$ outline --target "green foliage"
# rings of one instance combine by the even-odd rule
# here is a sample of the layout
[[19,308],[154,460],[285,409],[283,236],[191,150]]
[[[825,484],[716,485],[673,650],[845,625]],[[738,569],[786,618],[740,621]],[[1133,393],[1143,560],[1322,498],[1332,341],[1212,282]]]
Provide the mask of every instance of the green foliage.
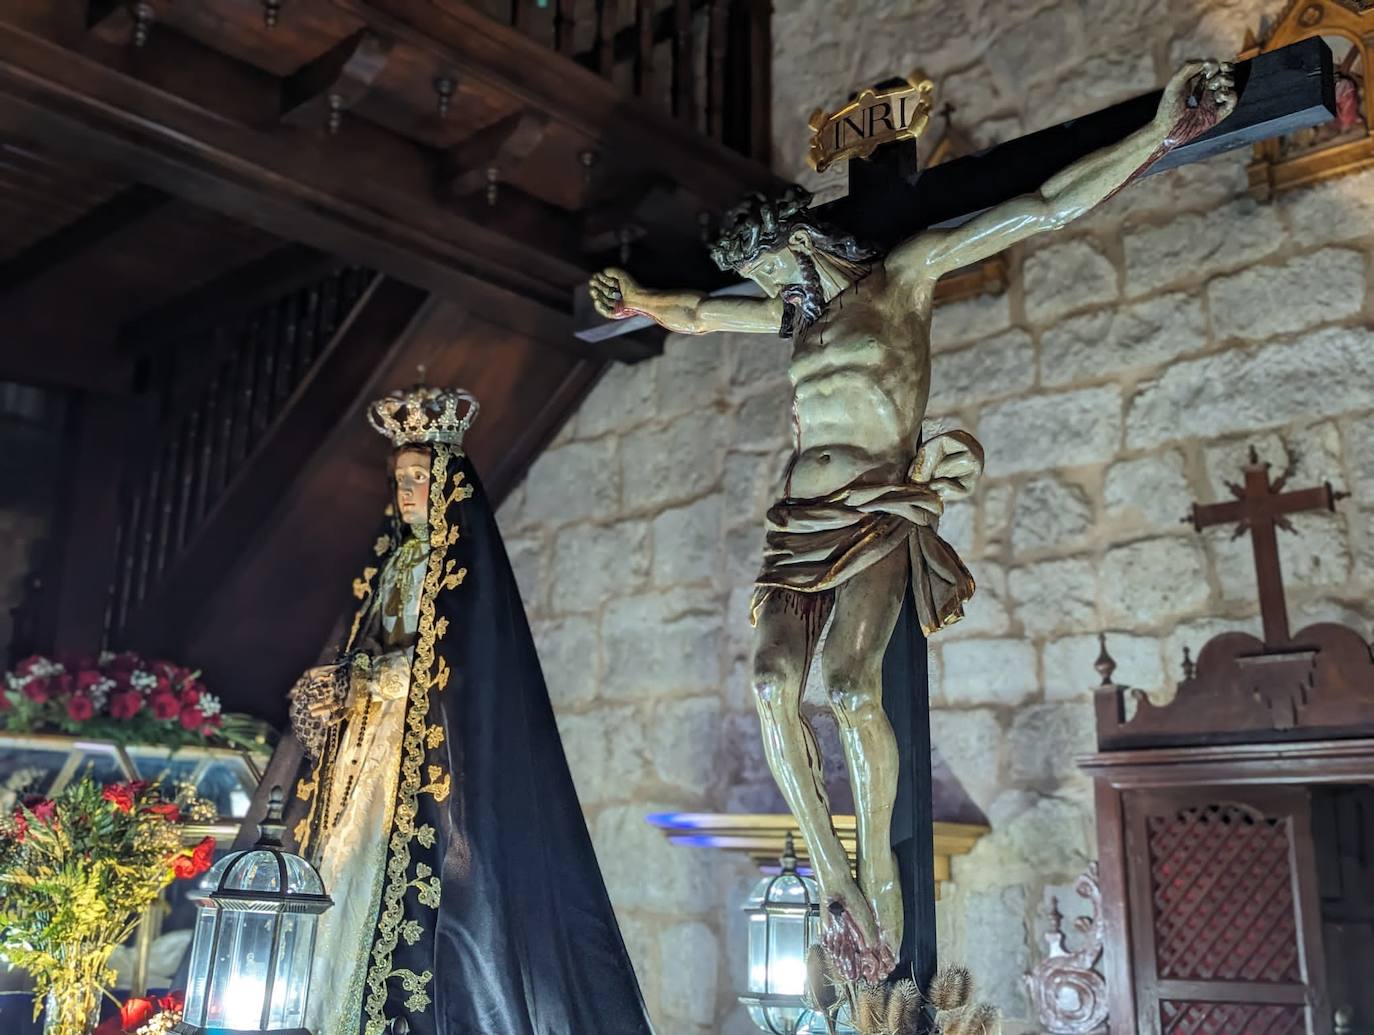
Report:
[[35,1018],[49,990],[57,991],[59,1003],[73,1003],[72,1030],[79,1030],[89,999],[78,990],[104,988],[114,979],[107,962],[113,949],[129,937],[140,917],[178,873],[192,875],[207,862],[212,843],[193,851],[183,846],[179,818],[203,821],[213,818],[214,806],[197,798],[188,784],[169,797],[145,784],[122,784],[103,788],[86,777],[69,785],[55,800],[31,801],[0,822],[0,958],[30,974],[35,984]]

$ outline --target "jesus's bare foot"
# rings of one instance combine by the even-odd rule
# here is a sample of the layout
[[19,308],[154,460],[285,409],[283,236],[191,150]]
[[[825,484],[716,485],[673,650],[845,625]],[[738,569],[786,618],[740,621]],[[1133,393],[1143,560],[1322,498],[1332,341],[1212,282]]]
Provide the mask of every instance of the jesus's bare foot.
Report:
[[904,923],[903,901],[895,852],[875,852],[864,858],[861,864],[860,883],[876,921],[883,946],[894,958],[900,954]]
[[873,983],[881,982],[890,974],[896,963],[895,955],[882,941],[872,909],[855,886],[851,895],[833,894],[828,897],[822,943],[837,973],[846,981],[864,980]]

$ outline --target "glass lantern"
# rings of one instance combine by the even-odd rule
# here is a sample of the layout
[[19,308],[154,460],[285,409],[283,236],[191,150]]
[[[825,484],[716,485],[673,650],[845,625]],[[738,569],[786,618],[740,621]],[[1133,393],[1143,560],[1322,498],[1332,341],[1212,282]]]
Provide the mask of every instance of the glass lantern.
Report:
[[739,997],[757,1027],[774,1035],[796,1035],[817,1020],[806,1004],[807,952],[820,933],[819,885],[812,877],[799,874],[793,839],[789,832],[780,862],[780,873],[761,880],[743,906],[748,918],[748,993]]
[[279,1035],[310,1035],[304,1025],[318,916],[332,905],[317,871],[303,859],[282,848],[282,792],[273,787],[266,821],[259,826],[260,838],[252,848],[223,857],[202,879],[195,902],[198,907],[183,1018],[174,1030],[181,1035],[241,1035],[269,1032]]

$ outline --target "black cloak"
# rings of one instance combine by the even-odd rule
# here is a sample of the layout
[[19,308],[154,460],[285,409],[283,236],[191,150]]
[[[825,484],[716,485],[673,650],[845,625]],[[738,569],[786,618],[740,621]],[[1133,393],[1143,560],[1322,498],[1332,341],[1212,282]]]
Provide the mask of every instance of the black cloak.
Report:
[[[403,1013],[414,1035],[652,1035],[638,984],[614,916],[565,758],[531,633],[492,509],[465,454],[442,443],[431,447],[430,552],[424,582],[380,904],[357,1024],[358,1035],[380,1035]],[[370,566],[356,585],[363,598],[348,646],[352,650],[371,602],[377,568]]]

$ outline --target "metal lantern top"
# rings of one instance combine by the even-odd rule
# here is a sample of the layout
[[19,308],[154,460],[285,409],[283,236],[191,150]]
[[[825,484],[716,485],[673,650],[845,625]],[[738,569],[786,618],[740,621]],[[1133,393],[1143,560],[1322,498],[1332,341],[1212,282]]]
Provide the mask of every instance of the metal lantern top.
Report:
[[200,882],[200,891],[219,909],[287,913],[322,913],[333,905],[319,874],[307,861],[283,848],[282,798],[280,789],[273,789],[266,818],[259,826],[259,839],[252,848],[229,854],[215,864]]
[[793,914],[803,915],[819,911],[819,901],[814,880],[799,874],[797,868],[798,860],[792,835],[789,831],[786,837],[778,874],[760,881],[742,908],[747,912],[765,911],[771,914]]

